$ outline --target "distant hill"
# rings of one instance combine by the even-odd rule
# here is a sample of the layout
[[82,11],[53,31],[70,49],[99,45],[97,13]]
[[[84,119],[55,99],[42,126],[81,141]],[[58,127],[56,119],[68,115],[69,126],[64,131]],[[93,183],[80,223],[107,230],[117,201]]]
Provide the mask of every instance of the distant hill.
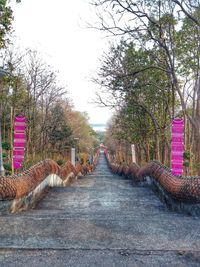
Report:
[[106,124],[90,124],[91,127],[96,131],[106,131]]

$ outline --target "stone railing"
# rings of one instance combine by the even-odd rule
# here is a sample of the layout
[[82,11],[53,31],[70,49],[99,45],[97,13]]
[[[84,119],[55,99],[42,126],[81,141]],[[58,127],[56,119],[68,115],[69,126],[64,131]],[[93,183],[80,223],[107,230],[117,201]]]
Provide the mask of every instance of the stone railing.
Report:
[[151,185],[154,190],[160,198],[162,202],[166,203],[171,210],[178,211],[193,215],[200,215],[200,177],[192,177],[176,176],[172,175],[171,170],[157,161],[152,161],[148,163],[143,167],[139,167],[137,164],[133,163],[129,166],[125,164],[121,164],[121,165],[110,162],[109,154],[105,153],[108,163],[113,173],[119,174],[124,176],[133,180],[134,184],[143,185]]
[[[71,162],[67,162],[63,167],[60,167],[55,161],[51,160],[44,160],[35,165],[28,170],[18,175],[4,177],[0,177],[0,200],[4,200],[0,204],[0,211],[5,210],[11,203],[10,211],[14,213],[23,210],[34,207],[44,191],[46,187],[61,186],[65,186],[69,185],[72,181],[85,174],[91,171],[89,167],[78,164],[74,167]],[[6,199],[6,204],[4,203]]]

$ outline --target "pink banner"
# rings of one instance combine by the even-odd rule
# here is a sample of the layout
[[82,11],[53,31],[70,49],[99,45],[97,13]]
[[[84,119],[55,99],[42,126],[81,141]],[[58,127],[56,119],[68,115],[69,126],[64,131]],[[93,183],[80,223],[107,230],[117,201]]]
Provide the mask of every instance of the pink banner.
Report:
[[184,144],[184,120],[180,118],[177,118],[173,120],[172,125],[172,155],[171,160],[172,174],[175,175],[182,175],[183,173],[183,162]]
[[16,116],[14,122],[14,136],[13,155],[13,165],[14,169],[18,169],[21,168],[22,161],[24,160],[25,148],[26,135],[25,131],[26,127],[26,119],[25,117],[20,115],[21,116]]

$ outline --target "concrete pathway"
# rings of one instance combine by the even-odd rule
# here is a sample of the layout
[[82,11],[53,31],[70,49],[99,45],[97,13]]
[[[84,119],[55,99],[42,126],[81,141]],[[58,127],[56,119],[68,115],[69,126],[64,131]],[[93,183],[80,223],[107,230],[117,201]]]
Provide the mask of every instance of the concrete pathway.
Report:
[[0,219],[0,266],[6,267],[13,266],[29,266],[33,267],[46,266],[56,266],[60,267],[69,266],[77,267],[82,266],[95,267],[100,266],[104,267],[155,266],[200,266],[200,219],[168,211],[165,207],[148,187],[133,187],[131,181],[110,173],[102,153],[98,165],[94,173],[75,182],[72,186],[65,188],[52,188],[35,210],[13,215],[1,214]]

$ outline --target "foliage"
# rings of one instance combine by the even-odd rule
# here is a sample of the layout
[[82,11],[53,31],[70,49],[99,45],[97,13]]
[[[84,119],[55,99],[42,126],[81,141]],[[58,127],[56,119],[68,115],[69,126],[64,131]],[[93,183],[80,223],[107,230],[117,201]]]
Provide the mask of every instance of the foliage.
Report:
[[187,126],[189,130],[186,147],[191,147],[196,162],[200,162],[200,86],[200,71],[199,34],[200,20],[199,1],[190,1],[168,0],[164,1],[140,0],[115,1],[109,0],[93,0],[100,22],[96,27],[116,36],[122,36],[122,40],[117,45],[110,48],[103,61],[98,76],[95,80],[100,86],[105,88],[110,94],[107,101],[100,94],[99,99],[101,104],[115,106],[117,110],[115,119],[112,124],[111,136],[120,142],[124,140],[137,143],[138,151],[144,151],[142,157],[155,157],[165,162],[170,152],[170,120],[181,112],[188,122]]
[[[11,31],[12,29],[13,13],[11,7],[7,4],[9,4],[9,1],[5,0],[0,0],[0,49],[4,48],[8,43],[8,35]],[[17,4],[18,3],[22,2],[20,0],[16,0]]]
[[60,159],[56,161],[59,166],[62,166],[64,163],[64,161]]
[[105,132],[103,131],[96,131],[97,140],[99,141],[99,144],[102,143],[106,142],[105,141]]
[[191,158],[190,153],[189,151],[185,151],[183,155],[184,160],[190,160],[190,156]]
[[[133,143],[139,143],[143,145],[149,142],[149,151],[152,145],[157,146],[157,150],[152,155],[153,158],[159,158],[159,144],[168,137],[164,127],[170,123],[172,115],[172,94],[170,91],[170,83],[168,77],[162,70],[155,68],[145,68],[153,64],[151,56],[154,51],[151,49],[137,49],[132,42],[121,41],[119,45],[110,47],[110,53],[106,56],[99,74],[101,85],[103,84],[119,104],[118,108],[118,112],[113,121],[113,128],[112,133],[113,137],[120,141],[123,140]],[[147,151],[148,155],[151,152]]]
[[7,150],[11,150],[11,146],[9,142],[2,142],[2,149]]
[[[0,80],[0,107],[2,131],[3,149],[8,151],[11,150],[10,142],[11,130],[11,119],[18,114],[22,114],[27,118],[26,145],[26,159],[22,167],[28,167],[39,160],[51,157],[55,159],[61,158],[59,162],[63,159],[69,158],[70,147],[74,145],[75,138],[79,138],[76,142],[76,146],[80,149],[86,150],[96,145],[97,139],[96,134],[89,125],[87,114],[81,113],[74,110],[67,94],[67,90],[59,84],[57,77],[57,72],[43,60],[42,56],[36,51],[29,49],[22,51],[18,47],[17,49],[12,45],[8,45],[8,35],[11,30],[11,24],[13,19],[12,15],[12,11],[8,4],[10,3],[5,0],[0,0],[0,56],[1,60],[0,64],[9,74]],[[11,160],[10,152],[5,155],[8,162]],[[20,0],[16,0],[19,4]]]
[[[73,110],[73,107],[69,99],[65,88],[59,85],[56,72],[44,61],[39,53],[35,51],[29,50],[20,53],[12,47],[1,51],[2,64],[8,68],[11,75],[0,81],[0,108],[2,115],[1,123],[3,127],[2,138],[4,143],[10,142],[11,106],[12,108],[12,117],[19,113],[25,115],[27,120],[26,143],[26,161],[23,165],[26,167],[42,159],[48,158],[52,158],[56,160],[60,158],[64,160],[69,159],[70,155],[70,148],[73,144],[75,136],[80,138],[76,145],[81,149],[85,149],[93,146],[96,140],[95,133],[88,123],[88,117],[84,114]],[[8,160],[11,160],[9,155]]]
[[184,161],[183,164],[184,167],[189,167],[190,164],[189,161]]
[[72,130],[68,124],[67,126],[67,121],[64,115],[64,111],[62,106],[61,106],[58,101],[55,106],[52,107],[50,117],[49,115],[48,123],[47,128],[48,126],[48,133],[49,141],[55,148],[56,144],[59,146],[65,146],[69,144],[69,139],[72,134]]
[[11,164],[7,163],[2,164],[4,165],[5,170],[11,171]]

